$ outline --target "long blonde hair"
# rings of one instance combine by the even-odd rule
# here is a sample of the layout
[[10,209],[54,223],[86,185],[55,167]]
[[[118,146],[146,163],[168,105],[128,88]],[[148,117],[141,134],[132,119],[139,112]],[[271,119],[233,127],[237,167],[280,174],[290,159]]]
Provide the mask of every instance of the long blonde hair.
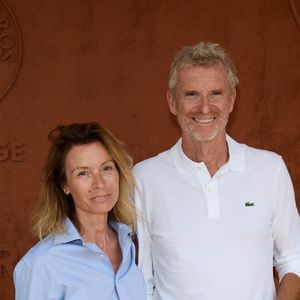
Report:
[[108,215],[109,219],[134,227],[136,222],[135,211],[132,199],[134,184],[134,178],[132,172],[132,160],[125,148],[123,143],[113,136],[113,134],[96,122],[88,123],[76,123],[64,126],[58,126],[51,131],[48,136],[49,141],[52,143],[43,172],[41,191],[38,203],[32,217],[32,230],[35,236],[42,238],[50,234],[65,231],[64,225],[64,221],[66,217],[70,218],[76,227],[80,229],[80,225],[76,215],[74,203],[71,195],[66,195],[62,188],[66,182],[65,167],[65,160],[68,153],[73,146],[78,145],[89,144],[95,142],[100,142],[105,148],[115,162],[119,175],[119,197],[117,202]]

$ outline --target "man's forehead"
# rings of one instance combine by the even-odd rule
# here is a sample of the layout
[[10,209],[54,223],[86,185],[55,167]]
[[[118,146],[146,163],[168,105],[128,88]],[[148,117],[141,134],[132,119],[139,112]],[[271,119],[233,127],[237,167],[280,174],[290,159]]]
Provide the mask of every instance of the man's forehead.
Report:
[[228,74],[223,64],[214,64],[216,65],[208,66],[194,66],[181,68],[177,74],[177,79],[178,83],[183,82],[209,80],[215,80],[223,81],[228,79]]
[[179,67],[177,71],[177,74],[185,71],[194,70],[203,70],[218,69],[222,70],[222,69],[226,71],[225,65],[220,61],[215,61],[215,62],[208,64],[185,64]]

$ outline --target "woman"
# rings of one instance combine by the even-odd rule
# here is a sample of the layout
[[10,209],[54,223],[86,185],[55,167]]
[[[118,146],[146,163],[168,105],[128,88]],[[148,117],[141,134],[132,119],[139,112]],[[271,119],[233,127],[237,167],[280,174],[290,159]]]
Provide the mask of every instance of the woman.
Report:
[[144,279],[142,274],[135,264],[135,248],[131,239],[131,229],[135,224],[135,213],[134,208],[130,200],[134,181],[131,171],[132,162],[130,157],[121,143],[109,132],[95,122],[84,124],[72,124],[68,126],[59,126],[49,133],[49,139],[52,144],[44,170],[44,174],[40,200],[33,218],[33,232],[41,239],[21,260],[15,268],[14,279],[16,290],[16,300],[50,299],[55,300],[61,299],[84,300],[102,299],[139,300],[146,299],[146,295]]

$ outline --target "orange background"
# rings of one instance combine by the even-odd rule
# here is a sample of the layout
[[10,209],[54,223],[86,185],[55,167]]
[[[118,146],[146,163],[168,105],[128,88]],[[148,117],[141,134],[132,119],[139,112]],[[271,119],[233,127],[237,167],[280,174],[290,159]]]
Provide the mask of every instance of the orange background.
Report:
[[[8,158],[0,162],[0,299],[13,300],[13,287],[11,273],[14,264],[34,243],[29,230],[29,216],[38,197],[41,171],[49,145],[46,137],[49,131],[58,124],[74,122],[98,121],[126,143],[128,149],[136,162],[158,153],[172,146],[179,136],[176,120],[169,114],[165,98],[169,66],[176,51],[185,45],[194,44],[202,40],[220,43],[231,55],[236,65],[240,82],[236,106],[231,118],[228,131],[233,138],[250,145],[275,151],[282,155],[290,171],[298,198],[300,194],[300,89],[299,85],[300,71],[300,0],[276,0],[269,1],[257,0],[248,1],[230,0],[221,1],[213,0],[63,0],[6,0],[18,22],[22,37],[22,62],[16,81],[0,102],[0,152],[11,147],[18,152],[8,154]],[[4,62],[0,62],[0,70],[5,73]]]

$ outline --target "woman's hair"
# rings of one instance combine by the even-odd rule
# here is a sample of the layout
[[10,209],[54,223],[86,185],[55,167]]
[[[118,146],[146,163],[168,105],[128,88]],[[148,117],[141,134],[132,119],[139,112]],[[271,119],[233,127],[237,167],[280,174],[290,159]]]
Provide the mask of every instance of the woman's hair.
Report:
[[170,91],[174,92],[174,88],[176,87],[177,79],[177,71],[183,67],[202,66],[211,66],[219,62],[223,64],[227,72],[228,76],[229,84],[232,91],[234,91],[239,82],[237,76],[236,69],[230,57],[220,45],[216,43],[206,42],[201,42],[195,45],[182,48],[176,55],[172,63],[170,68],[169,81],[168,86]]
[[108,214],[109,219],[126,224],[134,228],[136,219],[134,206],[132,200],[132,196],[134,185],[134,178],[132,172],[132,159],[124,147],[123,143],[114,137],[111,133],[96,122],[89,123],[76,123],[64,126],[58,126],[49,133],[48,138],[52,145],[51,145],[43,172],[41,192],[37,207],[33,214],[32,221],[32,228],[34,235],[43,238],[49,234],[65,231],[64,224],[65,217],[69,217],[80,231],[80,225],[76,215],[74,203],[72,196],[64,194],[63,187],[66,182],[65,162],[67,154],[73,146],[82,145],[99,142],[104,146],[116,165],[119,175],[119,197],[114,207]]

